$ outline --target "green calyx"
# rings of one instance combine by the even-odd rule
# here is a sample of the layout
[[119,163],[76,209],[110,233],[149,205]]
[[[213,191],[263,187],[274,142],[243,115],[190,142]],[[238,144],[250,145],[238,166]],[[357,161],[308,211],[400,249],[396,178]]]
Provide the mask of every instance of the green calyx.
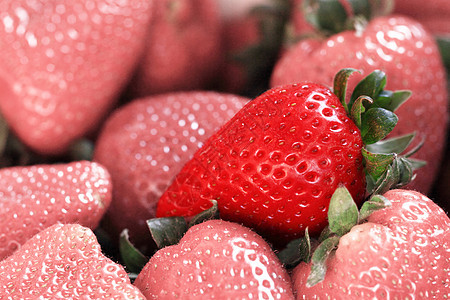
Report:
[[334,91],[340,100],[347,113],[360,130],[364,145],[362,152],[366,174],[368,195],[381,194],[390,189],[402,187],[410,182],[414,177],[414,171],[425,165],[425,162],[409,158],[423,146],[423,141],[407,153],[402,154],[411,144],[415,137],[414,132],[403,136],[385,139],[398,123],[398,117],[393,112],[399,107],[410,97],[411,91],[389,91],[384,89],[386,84],[386,76],[384,72],[376,70],[359,82],[347,102],[346,97],[346,92],[349,77],[358,70],[352,69],[342,69],[336,76],[334,80]]
[[[292,268],[301,262],[311,263],[311,271],[307,281],[307,286],[310,287],[322,281],[325,277],[327,269],[326,264],[328,258],[336,249],[339,243],[340,238],[349,232],[354,226],[364,223],[371,214],[376,211],[390,206],[391,204],[388,199],[380,195],[374,195],[364,202],[360,210],[358,208],[351,195],[345,186],[339,186],[331,198],[328,213],[328,218],[329,224],[322,232],[320,236],[317,240],[311,240],[307,234],[302,238],[290,242],[284,250],[280,251],[277,255],[281,262],[288,268]],[[314,250],[312,250],[312,244],[316,245]]]
[[303,10],[305,13],[306,20],[314,26],[318,30],[328,35],[330,35],[347,30],[358,30],[358,27],[364,26],[366,22],[378,16],[387,15],[393,10],[394,4],[393,0],[308,0],[303,0]]
[[312,286],[323,280],[326,273],[326,260],[338,245],[340,238],[351,230],[354,226],[363,222],[375,211],[386,207],[390,205],[389,201],[381,195],[390,189],[402,187],[411,181],[414,177],[414,171],[423,166],[425,162],[410,158],[423,145],[423,141],[416,146],[404,153],[411,145],[415,137],[414,133],[392,138],[385,139],[397,124],[398,118],[393,112],[407,100],[411,93],[407,91],[392,91],[384,90],[386,83],[386,76],[382,71],[376,70],[363,79],[354,89],[348,102],[346,98],[348,78],[357,70],[353,69],[342,69],[336,76],[334,82],[334,92],[340,100],[347,113],[360,130],[364,145],[362,149],[367,184],[366,189],[367,197],[359,211],[357,206],[347,189],[343,186],[338,187],[331,198],[328,210],[328,225],[322,232],[318,239],[311,239],[307,234],[302,238],[290,242],[287,247],[278,253],[279,258],[287,268],[292,268],[301,262],[311,262],[311,272],[306,285]]
[[[182,217],[175,217],[153,218],[146,221],[153,239],[159,249],[172,245],[177,244],[190,227],[212,219],[219,219],[219,212],[216,200],[212,200],[213,206],[195,216],[188,222]],[[135,274],[138,274],[149,260],[149,258],[138,250],[132,243],[129,238],[128,229],[124,229],[121,234],[120,237],[119,249],[121,257],[128,271]]]

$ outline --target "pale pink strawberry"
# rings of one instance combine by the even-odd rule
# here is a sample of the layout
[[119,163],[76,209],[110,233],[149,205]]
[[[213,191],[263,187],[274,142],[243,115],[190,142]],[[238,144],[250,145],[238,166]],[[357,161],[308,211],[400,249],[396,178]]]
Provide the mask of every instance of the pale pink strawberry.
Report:
[[84,0],[68,2],[62,0],[38,1],[18,0],[5,0],[0,3],[0,18],[2,22],[0,29],[0,109],[12,129],[26,145],[43,154],[59,154],[65,151],[72,142],[94,128],[112,105],[127,82],[144,46],[144,37],[151,14],[152,1],[142,0],[118,1],[101,0],[97,1]]
[[335,253],[330,256],[326,264],[327,270],[324,280],[311,287],[307,287],[307,279],[310,272],[310,264],[302,263],[294,269],[293,276],[294,287],[298,299],[445,299],[450,296],[450,220],[443,210],[427,197],[415,191],[401,190],[392,190],[383,195],[391,202],[391,206],[375,212],[368,218],[368,222],[353,227],[350,232],[341,237]]
[[159,0],[154,2],[154,17],[148,28],[145,53],[131,86],[132,93],[134,97],[167,92],[208,88],[219,71],[219,62],[221,57],[220,24],[217,6],[214,0]]
[[112,186],[108,171],[101,164],[84,161],[63,164],[5,168],[0,170],[0,230],[0,260],[14,252],[32,236],[46,228],[58,223],[77,223],[95,230],[109,205],[112,197]]
[[34,236],[19,250],[6,259],[0,262],[0,299],[7,299],[137,299],[143,300],[146,298],[131,283],[123,267],[104,256],[95,236],[91,230],[78,224],[56,224]]
[[241,225],[221,220],[211,220],[192,227],[188,231],[177,245],[168,246],[158,251],[145,266],[134,283],[148,299],[294,299],[291,289],[291,283],[287,271],[283,268],[275,254],[267,243],[256,233]]

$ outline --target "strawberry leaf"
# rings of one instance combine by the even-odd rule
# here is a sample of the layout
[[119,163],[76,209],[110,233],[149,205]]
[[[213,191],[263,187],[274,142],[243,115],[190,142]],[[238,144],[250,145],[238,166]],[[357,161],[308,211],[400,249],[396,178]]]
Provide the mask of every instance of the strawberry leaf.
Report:
[[182,237],[188,229],[188,225],[183,217],[168,217],[164,218],[155,218],[147,220],[147,224],[150,230],[152,236],[156,244],[160,249],[168,246],[176,244]]
[[284,264],[286,268],[293,268],[301,262],[309,262],[311,254],[311,242],[308,231],[307,227],[305,231],[305,236],[301,238],[293,240],[289,242],[285,249],[276,254],[279,258],[280,262]]
[[123,261],[126,267],[128,272],[135,273],[139,273],[148,261],[150,259],[144,255],[133,245],[129,239],[129,234],[128,229],[124,229],[120,234],[119,247],[120,254]]
[[352,107],[354,102],[361,96],[367,96],[373,99],[377,99],[380,93],[386,85],[386,77],[385,73],[379,70],[375,70],[366,77],[360,81],[354,89],[350,99],[349,107]]
[[324,279],[327,269],[326,265],[326,261],[332,251],[335,249],[339,242],[339,236],[332,236],[322,242],[316,249],[311,259],[312,264],[310,273],[307,280],[306,286],[311,287],[320,282]]
[[388,110],[393,112],[397,109],[405,102],[409,99],[412,93],[411,92],[406,90],[402,91],[395,91],[395,92],[384,90],[378,96],[376,103],[376,107],[384,108]]
[[343,31],[346,27],[348,18],[348,15],[344,7],[339,0],[303,0],[303,8],[305,15],[306,20],[310,23],[316,28],[326,32],[326,33],[331,34]]
[[416,134],[415,133],[411,133],[405,135],[384,140],[365,146],[368,152],[383,154],[401,153],[406,150],[406,148],[410,145]]
[[367,219],[372,213],[376,211],[387,207],[391,205],[391,203],[388,199],[383,196],[379,195],[374,195],[368,200],[364,202],[360,210],[359,215],[359,223],[362,221]]
[[366,145],[375,143],[384,138],[393,130],[396,125],[398,121],[398,117],[392,112],[388,110],[381,108],[370,108],[364,115],[362,121],[361,134],[363,141]]
[[358,209],[351,195],[348,190],[343,186],[339,186],[336,190],[332,196],[330,201],[328,213],[329,228],[331,232],[335,233],[340,236],[341,236],[348,232],[353,226],[357,224],[358,218]]
[[391,154],[375,153],[369,152],[365,147],[361,151],[365,161],[365,167],[366,173],[370,175],[375,181],[379,179],[385,172],[388,166],[393,162],[395,158],[395,154]]
[[191,219],[188,226],[191,227],[195,225],[199,224],[205,221],[215,219],[219,219],[219,212],[217,202],[216,200],[212,200],[213,206],[210,208],[198,214]]
[[334,78],[334,82],[333,91],[334,93],[339,99],[346,111],[349,112],[346,99],[346,93],[348,82],[349,77],[355,72],[359,72],[358,70],[350,68],[344,68],[339,71]]
[[365,111],[366,110],[363,104],[364,102],[373,103],[373,101],[370,97],[364,96],[359,96],[354,103],[351,108],[351,117],[353,121],[354,121],[358,128],[362,128],[362,115]]

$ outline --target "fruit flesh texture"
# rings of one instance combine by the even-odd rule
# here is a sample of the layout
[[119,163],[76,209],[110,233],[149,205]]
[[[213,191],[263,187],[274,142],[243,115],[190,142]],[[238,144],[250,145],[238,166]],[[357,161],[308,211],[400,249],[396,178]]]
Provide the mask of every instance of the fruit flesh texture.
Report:
[[145,237],[149,237],[146,220],[155,217],[156,206],[159,198],[175,176],[209,136],[235,114],[249,99],[233,95],[213,92],[194,92],[177,93],[148,97],[136,100],[118,110],[110,117],[102,130],[95,147],[94,160],[104,165],[110,172],[114,186],[112,203],[106,218],[109,231],[116,237],[124,228],[128,228],[131,238],[141,240],[139,244],[144,244],[149,241]]
[[42,154],[51,155],[64,153],[73,141],[94,129],[118,97],[135,65],[144,44],[143,39],[146,25],[151,17],[151,1],[133,0],[125,3],[105,1],[94,2],[85,0],[71,3],[56,0],[50,1],[24,1],[6,0],[0,2],[0,9],[4,23],[0,28],[0,44],[8,46],[2,46],[2,59],[0,63],[0,108],[9,125],[22,141],[34,150]]
[[372,21],[362,33],[349,31],[338,34],[325,41],[313,40],[307,40],[298,44],[286,53],[275,67],[271,81],[272,86],[303,80],[309,80],[331,86],[333,82],[334,74],[342,68],[349,67],[362,70],[362,75],[356,74],[350,78],[349,90],[350,92],[360,79],[376,69],[382,69],[387,75],[387,90],[409,90],[413,92],[411,98],[395,112],[399,117],[399,122],[390,136],[407,134],[416,131],[419,139],[425,138],[425,143],[421,150],[412,157],[427,161],[427,165],[417,171],[417,178],[407,187],[426,193],[430,191],[440,166],[440,159],[443,154],[448,120],[446,80],[445,73],[436,44],[432,38],[419,23],[403,17],[382,17]]
[[156,216],[191,216],[211,206],[210,199],[217,199],[221,217],[225,219],[240,222],[280,241],[303,235],[305,228],[309,227],[310,233],[318,233],[325,226],[328,204],[332,194],[339,184],[345,184],[357,202],[361,202],[365,192],[365,177],[363,172],[361,151],[362,143],[359,130],[346,114],[337,97],[324,87],[313,83],[304,83],[274,88],[250,102],[217,132],[213,135],[185,166],[159,200]]

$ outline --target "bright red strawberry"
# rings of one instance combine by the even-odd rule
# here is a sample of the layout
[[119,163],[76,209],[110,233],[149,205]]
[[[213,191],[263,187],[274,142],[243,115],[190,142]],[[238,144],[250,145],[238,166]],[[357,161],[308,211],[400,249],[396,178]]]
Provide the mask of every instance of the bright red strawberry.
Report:
[[391,202],[391,206],[377,211],[370,215],[367,222],[353,227],[351,231],[341,237],[335,253],[330,255],[326,263],[326,273],[324,280],[310,287],[306,284],[311,268],[311,264],[302,263],[293,270],[293,283],[298,299],[425,299],[447,299],[450,294],[450,220],[443,210],[427,197],[415,191],[401,190],[392,190],[383,195]]
[[291,289],[290,278],[270,247],[261,237],[249,229],[238,224],[219,220],[211,220],[191,227],[178,244],[166,247],[158,251],[145,266],[134,283],[148,299],[200,299],[294,299]]
[[[416,179],[408,187],[427,193],[430,189],[436,177],[445,144],[445,139],[447,127],[447,94],[445,73],[436,43],[420,24],[407,18],[399,17],[379,17],[372,20],[364,29],[355,31],[345,31],[324,40],[312,39],[301,41],[285,53],[275,67],[272,77],[271,85],[275,86],[303,80],[309,80],[332,86],[334,74],[342,68],[349,67],[361,70],[364,75],[369,73],[376,69],[380,69],[386,73],[389,82],[387,88],[395,90],[410,90],[413,94],[406,104],[401,106],[396,112],[399,117],[399,122],[391,135],[402,135],[408,132],[416,131],[418,135],[426,139],[423,148],[414,157],[427,161],[428,165],[418,171]],[[358,79],[357,75],[350,79],[354,84]]]
[[118,235],[124,228],[128,228],[132,237],[138,237],[142,244],[143,238],[148,232],[146,220],[155,217],[157,201],[175,176],[203,143],[211,135],[240,109],[249,99],[228,94],[223,94],[212,92],[182,92],[149,97],[136,100],[116,111],[107,121],[102,130],[95,147],[94,160],[105,166],[111,174],[114,186],[113,195],[113,201],[107,215],[110,221],[108,227]]
[[109,174],[105,168],[99,164],[85,161],[64,164],[4,168],[0,170],[0,215],[2,215],[0,222],[0,260],[16,250],[30,238],[40,231],[57,223],[78,223],[93,229],[97,227],[103,215],[111,202],[112,194],[112,188]]
[[93,1],[84,0],[69,3],[61,0],[42,1],[6,0],[0,6],[2,25],[0,29],[0,43],[2,47],[0,66],[0,109],[11,127],[24,143],[36,151],[46,154],[58,154],[65,151],[73,141],[93,129],[114,102],[130,75],[144,44],[143,40],[147,24],[151,16],[151,1],[135,0],[122,2],[105,0]]
[[224,60],[219,77],[219,89],[229,92],[254,95],[267,87],[271,72],[278,56],[283,37],[284,24],[287,19],[289,5],[287,0],[215,0],[219,5],[222,24],[222,34],[224,54]]
[[30,239],[22,248],[6,259],[0,262],[0,299],[7,299],[146,299],[131,283],[123,267],[115,263],[101,253],[101,249],[93,232],[89,229],[77,224],[57,224],[41,232]]
[[[273,88],[250,102],[206,142],[183,168],[158,202],[157,216],[192,216],[210,207],[213,199],[217,201],[222,218],[242,223],[273,239],[283,241],[302,235],[308,226],[311,233],[319,233],[327,223],[327,209],[331,196],[339,185],[344,184],[359,203],[364,198],[366,187],[364,165],[369,166],[368,156],[362,154],[363,143],[371,144],[369,131],[383,127],[382,123],[374,124],[385,117],[373,117],[379,113],[386,113],[396,119],[392,112],[380,107],[380,95],[385,95],[381,85],[376,86],[378,94],[371,95],[375,102],[367,107],[365,117],[355,117],[354,113],[361,110],[360,88],[351,95],[359,99],[350,105],[341,100],[328,89],[318,84],[305,82]],[[345,89],[340,83],[349,77],[347,69],[337,75],[335,89],[340,96]],[[369,182],[378,185],[385,179],[377,179],[385,171],[367,173],[376,176]],[[382,73],[375,72],[367,78],[378,77],[377,82],[382,83],[386,79]],[[351,111],[352,119],[346,114]],[[347,74],[343,80],[342,74]]]
[[159,0],[154,2],[154,17],[148,28],[145,53],[131,87],[133,97],[167,92],[188,90],[203,89],[211,85],[219,69],[219,64],[221,57],[220,22],[218,9],[215,0]]

